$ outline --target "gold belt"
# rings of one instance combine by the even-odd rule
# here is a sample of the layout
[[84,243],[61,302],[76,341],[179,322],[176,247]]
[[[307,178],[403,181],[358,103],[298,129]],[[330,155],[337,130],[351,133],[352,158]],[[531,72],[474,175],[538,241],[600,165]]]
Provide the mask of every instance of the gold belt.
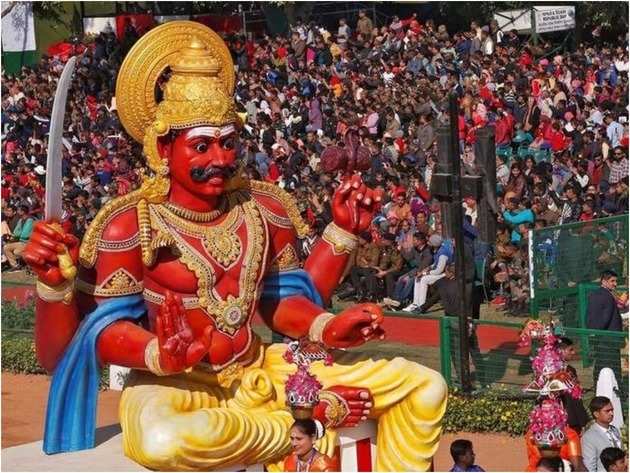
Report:
[[[165,296],[149,289],[144,287],[143,293],[144,301],[151,302],[157,305],[162,305],[165,300]],[[200,308],[199,302],[199,298],[195,296],[191,296],[189,297],[182,297],[182,302],[185,309],[196,309]]]

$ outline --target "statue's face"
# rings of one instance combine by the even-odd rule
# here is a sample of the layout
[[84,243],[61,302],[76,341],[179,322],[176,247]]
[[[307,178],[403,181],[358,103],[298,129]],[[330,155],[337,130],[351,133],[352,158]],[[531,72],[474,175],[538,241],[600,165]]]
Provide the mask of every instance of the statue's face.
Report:
[[236,144],[237,136],[235,127],[219,129],[213,127],[201,126],[184,130],[159,142],[160,154],[168,159],[171,179],[193,194],[200,196],[216,196],[223,193],[228,179],[233,176],[236,170]]

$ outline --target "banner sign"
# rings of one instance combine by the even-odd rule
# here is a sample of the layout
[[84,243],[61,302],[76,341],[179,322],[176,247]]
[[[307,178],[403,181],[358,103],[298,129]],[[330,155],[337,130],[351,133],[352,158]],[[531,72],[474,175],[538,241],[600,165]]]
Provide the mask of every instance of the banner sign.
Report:
[[529,8],[503,11],[494,14],[494,18],[497,22],[500,29],[506,31],[514,29],[521,33],[529,33],[532,29],[532,8],[534,11],[535,28],[537,33],[541,33],[559,31],[575,28],[575,6],[546,6],[537,6]]
[[96,35],[102,32],[109,31],[115,31],[116,27],[116,21],[115,17],[87,17],[83,19],[83,26],[85,34],[94,34]]
[[517,30],[520,33],[528,32],[531,28],[531,12],[527,9],[519,9],[515,10],[510,10],[498,12],[494,14],[494,18],[497,22],[499,27],[502,31],[509,31],[513,29]]
[[185,20],[189,20],[191,16],[187,15],[157,15],[153,18],[155,18],[155,22],[159,24],[165,23],[170,21]]
[[126,27],[133,27],[140,37],[154,26],[154,17],[150,14],[124,14],[116,16],[116,32],[118,39],[123,39]]
[[536,33],[541,33],[568,30],[575,27],[575,6],[536,6],[535,9]]
[[[1,23],[2,27],[2,31],[1,35],[3,52],[12,52],[33,51],[37,49],[36,46],[34,22],[32,6],[32,2],[2,2],[2,9],[3,15]],[[3,13],[9,9],[8,13]]]

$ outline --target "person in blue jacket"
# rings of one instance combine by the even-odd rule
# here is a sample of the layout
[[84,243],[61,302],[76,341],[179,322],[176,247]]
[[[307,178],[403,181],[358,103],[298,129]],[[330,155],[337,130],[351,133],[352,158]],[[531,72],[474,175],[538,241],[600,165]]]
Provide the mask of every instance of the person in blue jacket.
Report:
[[535,220],[534,212],[529,208],[518,209],[519,200],[515,198],[508,198],[506,201],[506,209],[502,215],[503,221],[509,226],[512,231],[511,236],[511,242],[517,244],[521,241],[522,237],[521,233],[519,231],[519,225],[524,224],[533,224]]

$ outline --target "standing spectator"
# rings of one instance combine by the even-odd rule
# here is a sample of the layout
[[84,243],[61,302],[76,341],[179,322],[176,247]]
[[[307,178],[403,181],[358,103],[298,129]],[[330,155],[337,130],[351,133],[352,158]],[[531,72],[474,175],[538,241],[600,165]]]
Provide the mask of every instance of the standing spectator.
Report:
[[365,10],[359,10],[358,18],[356,28],[357,33],[361,35],[365,41],[369,42],[371,41],[373,26],[372,20],[367,16]]
[[629,163],[624,150],[621,146],[617,146],[613,151],[612,156],[608,165],[610,170],[609,174],[608,181],[610,185],[614,185],[624,178],[628,176],[629,172],[628,167]]
[[[564,392],[561,396],[562,403],[567,413],[568,419],[568,426],[580,434],[589,421],[589,416],[585,409],[581,399],[575,399],[569,392]],[[575,359],[577,355],[573,341],[569,338],[564,336],[559,338],[558,346],[560,354],[565,362],[568,362]],[[567,364],[567,371],[573,375],[577,381],[578,378],[577,372],[573,366]]]
[[457,439],[451,443],[450,452],[454,463],[453,467],[448,471],[453,472],[483,472],[486,470],[475,464],[475,455],[472,442],[465,439]]
[[614,414],[612,403],[607,397],[597,396],[592,399],[589,405],[589,409],[595,422],[585,431],[582,437],[582,452],[585,465],[589,472],[600,471],[607,471],[602,462],[600,457],[602,452],[608,447],[618,448],[622,447],[621,435],[619,431],[615,426],[611,424]]
[[620,141],[623,136],[623,127],[615,118],[611,113],[607,113],[604,117],[604,122],[606,125],[606,134],[613,148],[620,146]]
[[[622,331],[623,325],[614,291],[617,286],[618,275],[613,270],[607,270],[602,273],[600,280],[600,288],[590,293],[587,308],[587,328],[599,330]],[[594,383],[596,384],[599,373],[603,367],[608,367],[612,369],[618,382],[621,383],[622,378],[621,363],[619,351],[621,347],[622,340],[614,339],[605,339],[600,336],[592,337],[591,344],[594,361],[593,371]]]
[[13,234],[9,241],[4,246],[4,255],[12,269],[17,269],[19,266],[18,259],[21,255],[32,232],[34,222],[33,218],[28,215],[28,206],[19,206],[17,212],[18,220],[13,230]]
[[610,472],[627,472],[628,468],[627,455],[622,449],[614,447],[608,447],[603,450],[600,455],[600,459],[605,471]]

